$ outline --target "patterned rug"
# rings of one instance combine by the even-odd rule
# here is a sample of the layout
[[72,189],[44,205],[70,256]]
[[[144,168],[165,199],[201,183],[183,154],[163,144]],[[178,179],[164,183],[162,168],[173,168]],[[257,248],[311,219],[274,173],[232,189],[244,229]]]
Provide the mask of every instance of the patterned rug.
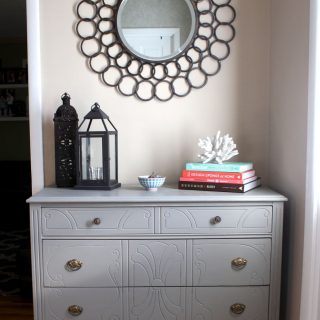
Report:
[[30,251],[30,242],[29,229],[24,229],[26,230],[6,231],[0,230],[0,296],[15,295],[29,296],[31,292],[31,274]]

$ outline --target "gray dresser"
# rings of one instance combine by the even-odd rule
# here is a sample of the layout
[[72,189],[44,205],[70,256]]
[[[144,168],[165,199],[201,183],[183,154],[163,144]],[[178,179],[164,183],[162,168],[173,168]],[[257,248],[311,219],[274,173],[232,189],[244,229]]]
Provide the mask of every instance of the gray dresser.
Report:
[[35,320],[200,320],[279,320],[279,310],[283,216],[283,203],[287,198],[269,189],[259,188],[243,194],[179,190],[174,187],[164,187],[155,192],[144,191],[140,186],[128,186],[112,191],[81,191],[69,189],[46,188],[28,200],[30,204]]

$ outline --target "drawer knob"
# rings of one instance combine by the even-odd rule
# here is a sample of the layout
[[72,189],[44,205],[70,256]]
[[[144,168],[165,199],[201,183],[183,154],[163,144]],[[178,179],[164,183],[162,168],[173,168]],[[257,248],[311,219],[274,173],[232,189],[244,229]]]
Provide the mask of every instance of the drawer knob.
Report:
[[232,267],[237,268],[235,269],[240,269],[244,268],[247,264],[248,261],[246,259],[239,257],[234,259],[233,259],[231,263]]
[[230,308],[232,313],[237,314],[241,314],[245,311],[246,307],[244,304],[238,303],[233,304]]
[[100,225],[101,223],[101,219],[100,218],[96,218],[93,220],[93,224],[96,225]]
[[73,316],[78,316],[82,313],[83,309],[83,308],[77,305],[72,305],[68,307],[68,313]]
[[68,261],[66,264],[67,269],[70,271],[75,271],[79,270],[82,266],[83,263],[79,260],[75,259],[71,259],[73,260]]
[[220,216],[215,216],[217,217],[212,218],[210,222],[212,223],[210,224],[216,225],[214,224],[219,224],[222,220]]

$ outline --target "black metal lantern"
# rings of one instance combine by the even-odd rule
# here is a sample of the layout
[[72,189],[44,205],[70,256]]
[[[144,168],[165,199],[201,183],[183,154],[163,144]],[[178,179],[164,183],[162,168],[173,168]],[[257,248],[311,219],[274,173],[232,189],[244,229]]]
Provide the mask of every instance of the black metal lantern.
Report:
[[56,185],[59,187],[73,187],[76,183],[76,172],[75,149],[76,136],[78,124],[78,116],[75,108],[70,105],[70,96],[66,93],[64,93],[61,98],[64,103],[59,107],[54,115],[54,119],[55,149],[55,165]]
[[120,187],[121,185],[118,181],[118,134],[117,130],[110,120],[108,116],[101,110],[99,105],[96,102],[91,108],[91,110],[84,118],[78,129],[76,146],[77,154],[77,182],[76,189],[94,189],[111,190]]

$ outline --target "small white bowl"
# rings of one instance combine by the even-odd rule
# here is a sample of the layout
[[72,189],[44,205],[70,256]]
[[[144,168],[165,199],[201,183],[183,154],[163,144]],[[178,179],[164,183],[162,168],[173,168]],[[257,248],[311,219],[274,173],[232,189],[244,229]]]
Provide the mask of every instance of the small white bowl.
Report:
[[157,188],[162,186],[164,184],[166,177],[161,177],[149,178],[149,176],[139,176],[138,178],[139,182],[146,190],[151,191],[157,191]]

